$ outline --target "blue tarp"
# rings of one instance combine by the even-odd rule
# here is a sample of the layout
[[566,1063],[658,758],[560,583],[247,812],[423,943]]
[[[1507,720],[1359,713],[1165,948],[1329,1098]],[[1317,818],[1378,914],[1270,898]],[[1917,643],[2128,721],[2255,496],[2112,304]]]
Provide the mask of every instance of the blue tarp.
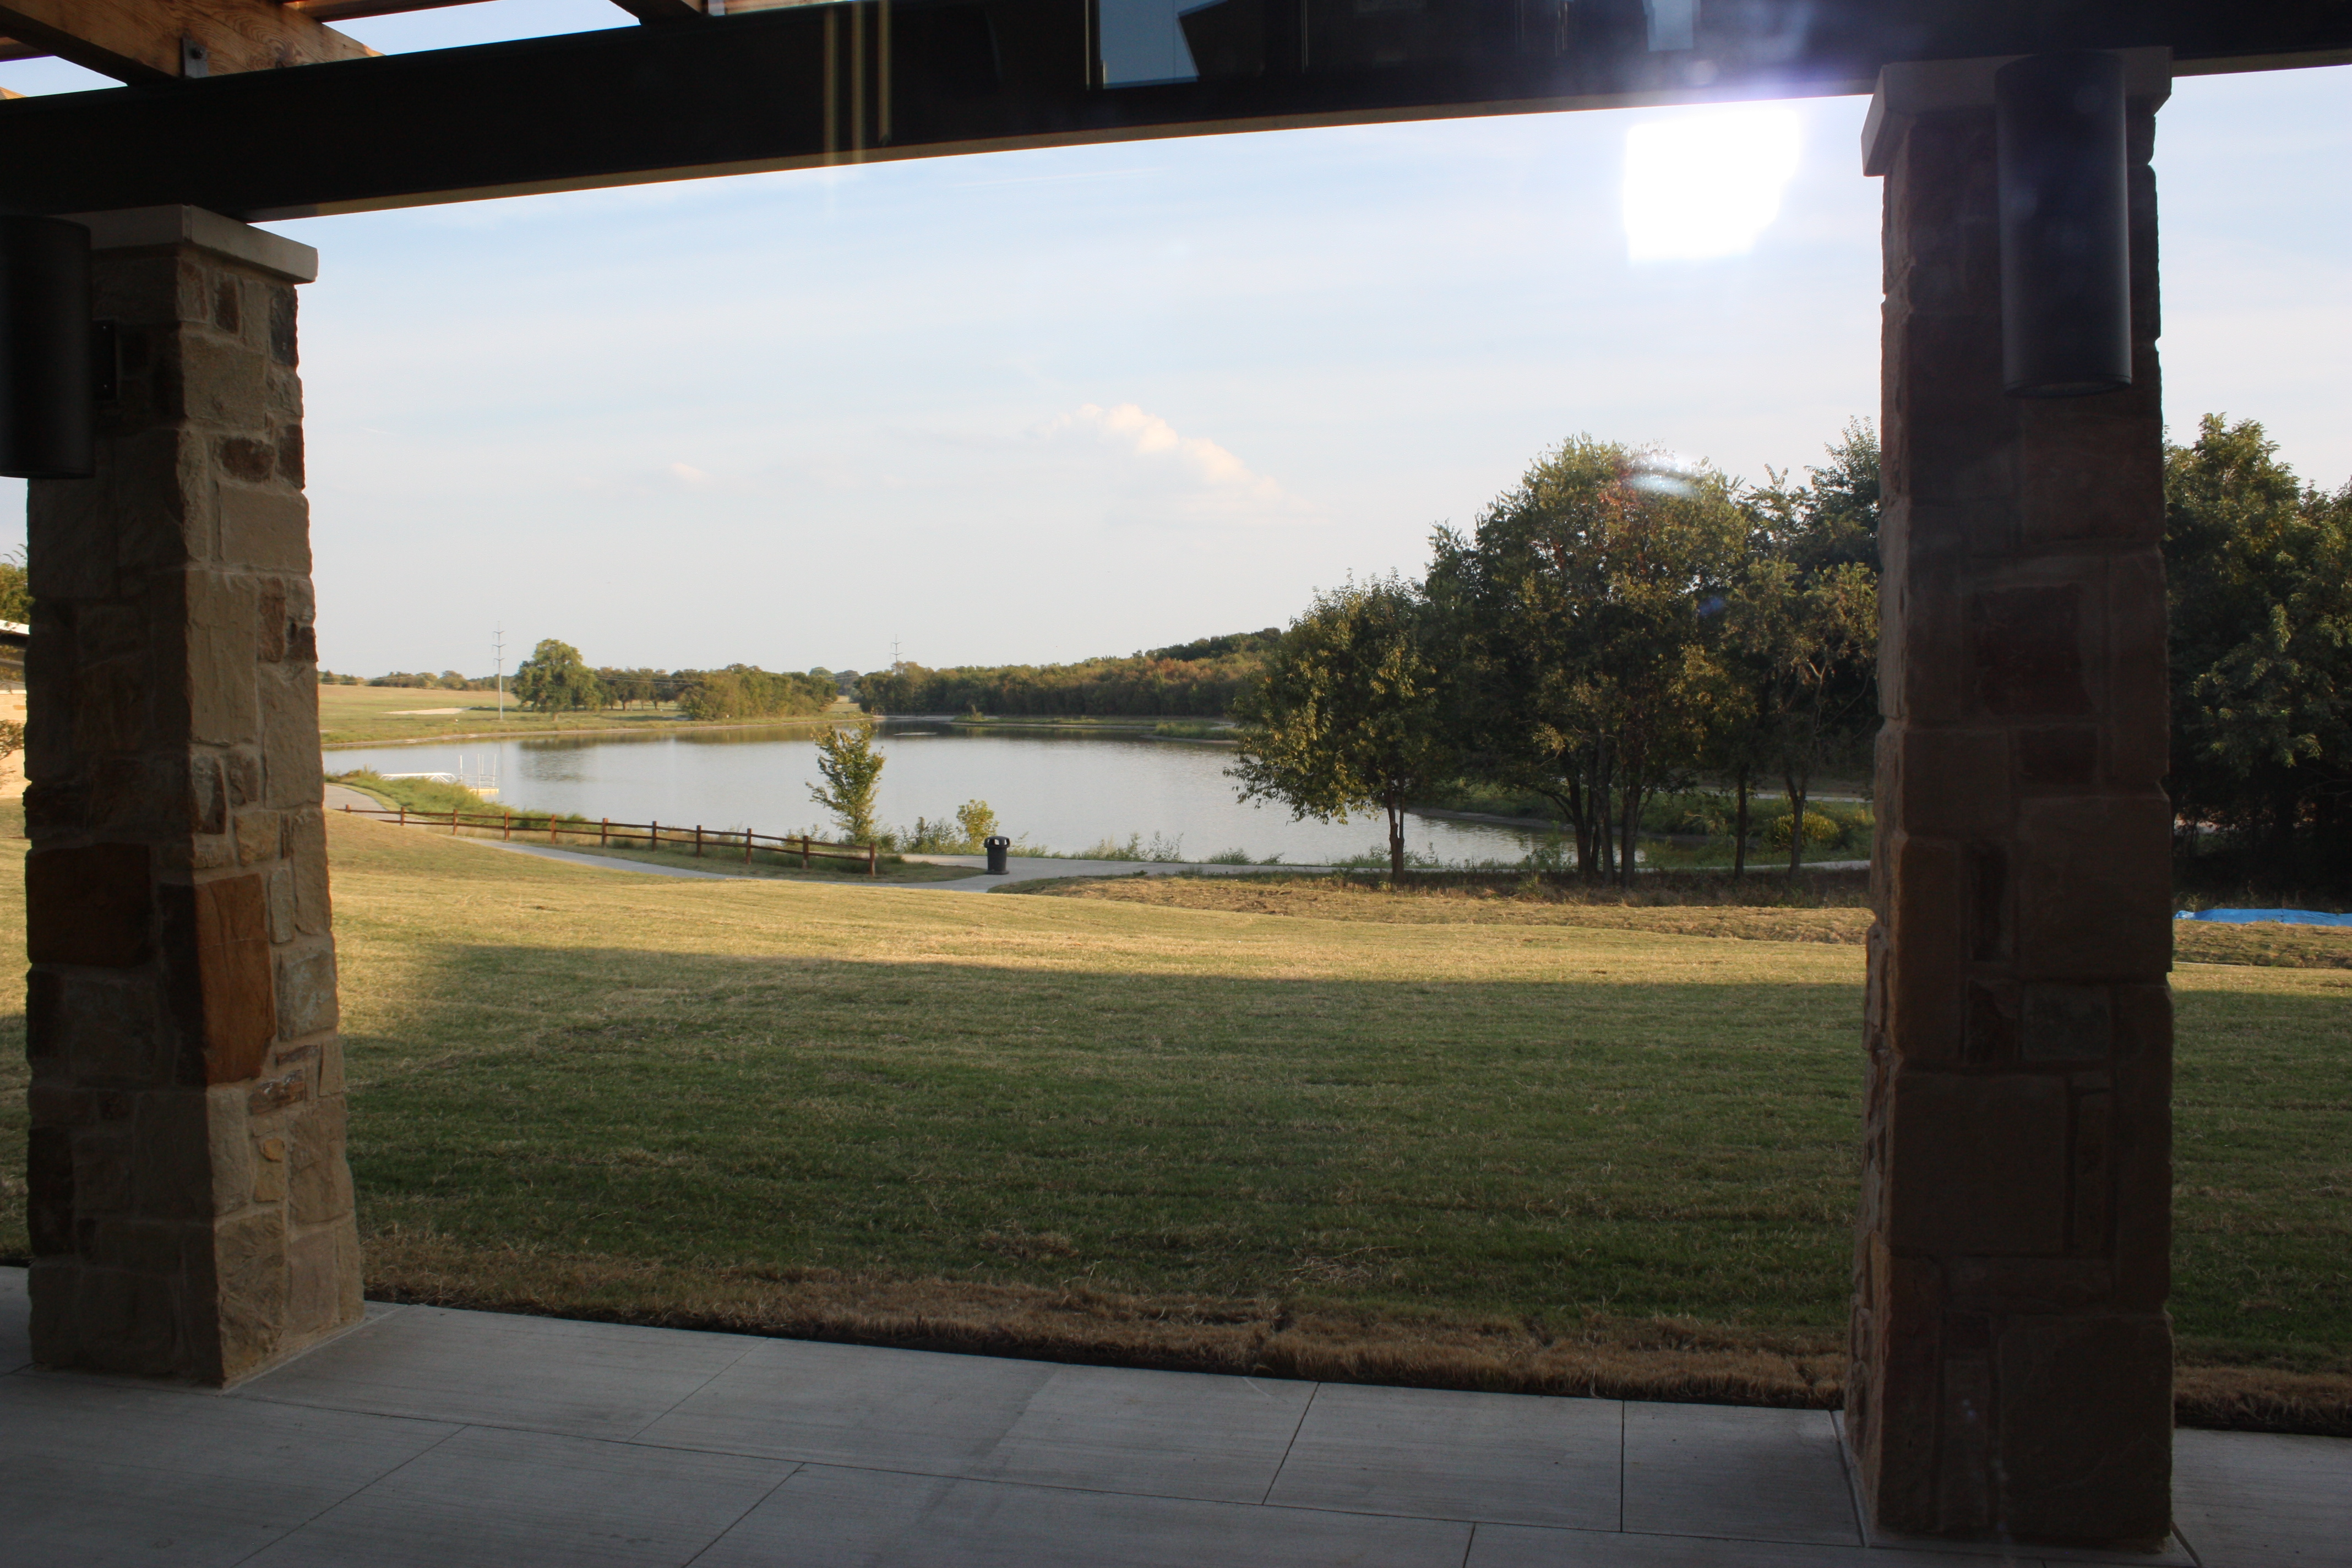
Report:
[[2298,910],[2213,909],[2198,911],[2181,911],[2178,919],[2233,923],[2273,922],[2294,924],[2352,927],[2352,913],[2336,914]]

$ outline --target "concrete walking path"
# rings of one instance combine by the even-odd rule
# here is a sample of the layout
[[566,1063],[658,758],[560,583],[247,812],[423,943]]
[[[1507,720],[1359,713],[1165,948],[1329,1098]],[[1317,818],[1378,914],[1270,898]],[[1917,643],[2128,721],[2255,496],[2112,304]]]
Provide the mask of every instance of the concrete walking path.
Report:
[[[940,882],[869,882],[851,877],[824,884],[902,889],[989,893],[1016,883],[1061,879],[1179,874],[1205,875],[1276,871],[1327,872],[1335,868],[1328,866],[1255,866],[1013,857],[1009,859],[1007,875],[987,876],[985,856],[909,854],[902,858],[908,861],[981,870],[981,876]],[[782,879],[655,864],[631,858],[568,850],[553,846],[451,835],[462,842],[596,869],[635,872],[681,879],[762,881]],[[383,810],[382,802],[346,786],[327,784],[324,807],[331,813]]]
[[2158,1554],[2006,1551],[1997,1542],[1906,1550],[1867,1543],[1858,1524],[1833,1416],[1821,1412],[1414,1390],[1073,1365],[377,1304],[362,1326],[227,1394],[28,1367],[24,1269],[0,1271],[0,1568],[169,1563],[176,1568],[1958,1568],[1967,1562],[2108,1562],[2252,1568],[2344,1564],[2343,1500],[2352,1494],[2352,1441],[2194,1432],[2178,1434],[2176,1495],[2180,1538]]

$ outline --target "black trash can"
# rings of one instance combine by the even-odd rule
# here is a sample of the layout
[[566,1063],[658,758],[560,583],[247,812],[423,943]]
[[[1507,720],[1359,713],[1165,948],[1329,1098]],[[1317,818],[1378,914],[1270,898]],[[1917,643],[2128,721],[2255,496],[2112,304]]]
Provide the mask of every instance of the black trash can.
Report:
[[993,875],[1008,875],[1008,854],[1011,839],[1001,836],[990,836],[983,840],[987,857],[987,873]]

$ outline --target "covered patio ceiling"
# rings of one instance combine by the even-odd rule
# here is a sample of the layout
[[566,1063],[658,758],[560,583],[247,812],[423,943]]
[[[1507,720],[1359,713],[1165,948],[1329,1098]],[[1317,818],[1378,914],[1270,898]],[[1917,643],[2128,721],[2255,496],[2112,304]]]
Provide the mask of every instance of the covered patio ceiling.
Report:
[[[2010,56],[2067,48],[2168,47],[2176,76],[2352,61],[2352,7],[2325,0],[2252,6],[2222,0],[1216,0],[1179,9],[1179,0],[615,0],[646,25],[464,48],[382,57],[331,26],[336,20],[433,7],[433,0],[0,0],[0,27],[16,58],[49,52],[123,80],[121,89],[0,102],[0,210],[57,215],[184,202],[243,218],[271,218],[842,163],[1249,130],[1666,102],[1864,93],[1888,63]],[[1179,75],[1138,80],[1106,64],[1104,37],[1140,17],[1184,43]]]

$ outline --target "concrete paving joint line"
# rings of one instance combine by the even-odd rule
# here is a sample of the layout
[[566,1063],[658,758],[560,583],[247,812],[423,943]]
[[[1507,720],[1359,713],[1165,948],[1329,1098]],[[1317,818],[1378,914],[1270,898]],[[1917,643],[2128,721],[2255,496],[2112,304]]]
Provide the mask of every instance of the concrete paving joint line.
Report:
[[2157,1555],[1869,1539],[1855,1514],[1837,1422],[1823,1412],[1485,1394],[1087,1366],[408,1306],[372,1305],[363,1326],[226,1394],[29,1369],[26,1270],[0,1268],[0,1565],[168,1561],[282,1568],[311,1563],[738,1568],[848,1564],[1307,1568],[1956,1568],[1968,1562],[2173,1563],[2234,1568],[2343,1563],[2340,1500],[2352,1494],[2352,1441],[2192,1431],[2178,1433],[2175,1501],[2183,1537]]

